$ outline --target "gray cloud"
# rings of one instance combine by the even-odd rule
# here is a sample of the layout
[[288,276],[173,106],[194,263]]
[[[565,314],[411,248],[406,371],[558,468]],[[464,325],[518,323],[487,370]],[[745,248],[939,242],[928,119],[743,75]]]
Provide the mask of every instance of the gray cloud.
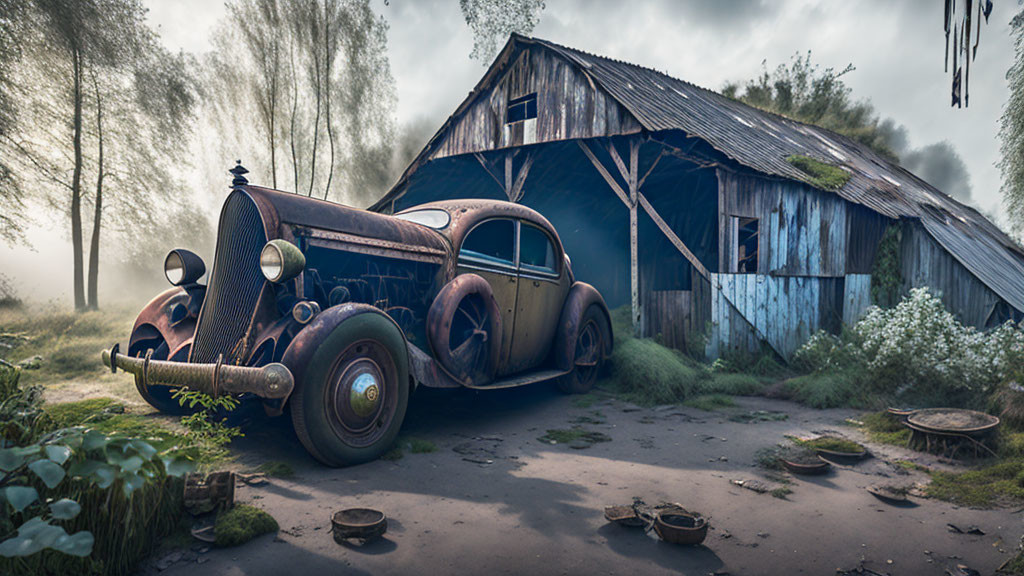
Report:
[[901,156],[901,164],[916,175],[952,197],[964,203],[972,203],[972,189],[970,175],[966,165],[952,144],[947,141],[943,141],[915,149]]

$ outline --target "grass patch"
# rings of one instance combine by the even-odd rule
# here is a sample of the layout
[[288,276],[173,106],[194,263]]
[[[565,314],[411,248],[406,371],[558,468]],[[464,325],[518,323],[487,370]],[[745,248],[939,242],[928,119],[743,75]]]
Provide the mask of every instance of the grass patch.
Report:
[[702,394],[720,394],[746,396],[758,395],[763,392],[767,384],[767,379],[746,373],[713,373],[710,378],[699,382],[697,386],[697,391]]
[[588,393],[581,395],[577,395],[572,398],[571,402],[574,407],[586,409],[591,407],[602,399],[592,393]]
[[752,423],[778,421],[783,421],[788,420],[788,414],[776,411],[754,410],[743,413],[734,415],[729,418],[731,422]]
[[807,156],[799,155],[790,155],[786,160],[792,165],[808,176],[811,184],[824,190],[835,191],[840,189],[851,179],[851,174],[843,169]]
[[1010,458],[980,469],[959,473],[936,471],[931,472],[932,480],[926,490],[928,496],[965,506],[990,507],[1001,504],[1024,502],[1024,458]]
[[707,394],[688,399],[684,403],[685,405],[691,407],[710,412],[735,406],[735,403],[732,397],[724,394]]
[[901,468],[910,471],[917,471],[921,472],[930,473],[931,469],[927,467],[910,461],[904,460],[896,460],[892,462]]
[[386,461],[396,461],[402,459],[404,456],[404,450],[398,445],[396,445],[391,448],[382,454],[380,458]]
[[826,372],[803,375],[786,381],[784,387],[788,395],[794,400],[802,404],[819,409],[843,407],[860,403],[863,388],[857,375],[852,372]]
[[48,416],[53,429],[77,426],[82,426],[102,432],[108,435],[121,435],[144,439],[160,451],[175,446],[184,446],[193,444],[188,435],[169,428],[156,416],[148,416],[126,413],[123,405],[110,398],[94,398],[80,401],[43,405],[44,413]]
[[582,415],[572,419],[570,422],[574,424],[595,424],[599,425],[606,424],[607,422],[605,414],[599,411],[594,411],[589,415]]
[[680,403],[693,393],[699,381],[710,378],[707,368],[694,362],[678,352],[660,345],[653,340],[630,338],[616,345],[611,360],[612,387],[626,400],[644,406]]
[[227,547],[236,546],[247,542],[261,535],[277,531],[279,527],[276,521],[271,515],[264,511],[249,505],[239,504],[229,509],[218,513],[214,528],[215,540],[215,545],[219,547]]
[[781,499],[785,499],[788,495],[792,494],[792,490],[786,486],[782,486],[774,489],[770,491],[770,495],[776,498]]
[[780,459],[781,449],[778,445],[759,449],[755,452],[754,457],[755,464],[762,469],[773,471],[780,471],[785,470]]
[[256,469],[256,471],[270,477],[281,478],[289,478],[295,475],[294,469],[288,463],[277,461],[271,461],[260,464]]
[[901,424],[896,417],[884,411],[863,414],[859,419],[864,424],[863,429],[870,441],[878,443],[896,445],[905,445],[910,437],[910,430]]
[[48,383],[103,375],[103,368],[99,354],[101,350],[129,336],[137,311],[134,307],[114,306],[97,311],[77,312],[58,307],[40,310],[33,308],[0,308],[0,334],[17,335],[12,348],[6,350],[0,349],[0,355],[13,363],[40,356],[39,370],[28,370],[24,376],[26,383]]
[[609,436],[600,432],[592,431],[576,426],[570,429],[548,429],[545,435],[538,437],[538,441],[547,444],[568,444],[574,447],[586,447],[595,443],[608,442],[612,440]]
[[437,451],[437,447],[433,442],[417,438],[408,438],[406,441],[409,451],[414,454],[432,453]]
[[864,446],[856,442],[841,438],[828,436],[824,436],[810,440],[804,440],[796,439],[793,441],[800,445],[816,450],[824,450],[843,453],[862,453],[866,450]]
[[107,419],[114,413],[124,413],[124,406],[111,398],[94,398],[79,401],[44,405],[44,410],[56,428],[61,428],[74,426],[85,425]]

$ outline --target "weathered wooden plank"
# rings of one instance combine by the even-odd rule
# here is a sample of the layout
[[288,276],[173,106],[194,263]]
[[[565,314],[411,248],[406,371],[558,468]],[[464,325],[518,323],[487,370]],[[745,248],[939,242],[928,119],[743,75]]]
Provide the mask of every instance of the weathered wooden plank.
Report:
[[626,193],[592,152],[587,144],[580,139],[577,143],[583,152],[591,162],[612,190],[628,208],[631,204],[629,197]]

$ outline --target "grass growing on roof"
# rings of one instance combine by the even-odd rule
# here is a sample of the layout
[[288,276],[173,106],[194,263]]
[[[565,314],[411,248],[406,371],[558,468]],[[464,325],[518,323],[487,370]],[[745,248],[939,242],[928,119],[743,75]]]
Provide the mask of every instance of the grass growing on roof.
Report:
[[792,165],[808,176],[813,185],[824,190],[835,191],[840,189],[851,179],[851,174],[843,169],[810,157],[801,155],[791,155],[785,159]]
[[271,515],[264,511],[249,505],[239,504],[230,509],[219,512],[214,527],[215,545],[219,547],[227,547],[236,546],[247,542],[261,535],[277,531],[279,527],[277,522]]

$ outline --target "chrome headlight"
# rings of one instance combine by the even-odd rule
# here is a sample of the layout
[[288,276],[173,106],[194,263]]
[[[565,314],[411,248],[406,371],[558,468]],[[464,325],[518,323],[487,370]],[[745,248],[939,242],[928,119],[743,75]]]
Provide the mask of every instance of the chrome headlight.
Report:
[[267,280],[276,283],[284,282],[293,278],[303,271],[305,264],[305,257],[297,246],[285,240],[275,239],[267,243],[262,250],[260,256],[260,268]]
[[205,273],[205,265],[202,259],[197,255],[190,251],[182,249],[175,249],[168,253],[164,263],[164,268],[165,276],[172,285],[177,286],[181,286],[193,284],[199,280]]

